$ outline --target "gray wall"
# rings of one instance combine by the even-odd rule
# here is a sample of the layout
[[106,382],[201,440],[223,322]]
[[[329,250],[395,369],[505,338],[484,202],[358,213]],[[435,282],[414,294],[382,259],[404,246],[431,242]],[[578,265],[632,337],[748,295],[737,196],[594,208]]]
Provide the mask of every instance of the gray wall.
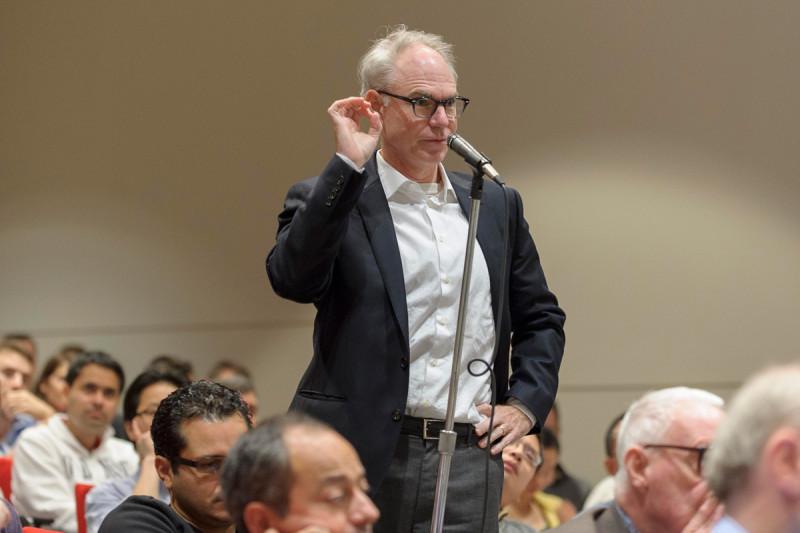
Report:
[[[800,161],[800,42],[797,38],[800,4],[792,1],[554,2],[101,2],[2,2],[0,10],[0,333],[23,329],[34,333],[45,356],[69,340],[105,349],[119,357],[132,376],[157,352],[190,357],[202,375],[216,358],[235,357],[255,369],[264,412],[283,411],[309,356],[313,308],[279,300],[270,290],[263,268],[285,192],[291,183],[319,172],[333,153],[332,134],[325,111],[332,100],[356,93],[355,63],[380,26],[401,23],[443,35],[456,45],[461,92],[473,100],[458,130],[493,159],[508,183],[521,191],[549,281],[569,316],[560,395],[567,465],[594,482],[601,476],[601,434],[609,420],[644,390],[687,383],[728,395],[747,374],[767,363],[796,357],[800,294],[800,222],[798,168]],[[448,166],[464,170],[465,163],[448,155]]]

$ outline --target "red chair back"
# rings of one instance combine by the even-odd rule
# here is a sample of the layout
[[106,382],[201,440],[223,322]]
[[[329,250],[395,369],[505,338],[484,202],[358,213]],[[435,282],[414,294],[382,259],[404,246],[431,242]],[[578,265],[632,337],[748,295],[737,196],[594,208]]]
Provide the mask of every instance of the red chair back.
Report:
[[76,509],[77,525],[77,533],[87,533],[87,529],[85,513],[85,503],[86,495],[93,485],[76,483],[75,488]]
[[0,457],[0,486],[6,499],[10,501],[11,499],[11,486],[12,468],[13,462],[12,458],[6,457]]

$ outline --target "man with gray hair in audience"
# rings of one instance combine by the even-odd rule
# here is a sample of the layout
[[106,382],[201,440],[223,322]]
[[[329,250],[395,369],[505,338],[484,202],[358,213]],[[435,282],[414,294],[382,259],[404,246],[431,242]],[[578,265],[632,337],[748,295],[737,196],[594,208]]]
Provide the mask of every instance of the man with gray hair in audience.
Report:
[[238,440],[229,453],[222,470],[220,483],[230,516],[235,521],[237,533],[276,533],[317,532],[336,533],[369,532],[380,514],[367,493],[369,489],[365,470],[356,451],[348,441],[327,425],[299,412],[271,418]]
[[618,435],[617,454],[619,465],[615,481],[615,499],[608,504],[596,506],[556,529],[560,533],[702,533],[710,531],[721,514],[721,510],[702,476],[703,456],[713,440],[717,426],[724,416],[722,399],[707,391],[682,387],[675,387],[648,393],[630,406],[625,415]]
[[714,533],[788,533],[800,531],[800,363],[766,369],[752,378],[741,388],[732,401],[726,418],[720,426],[706,468],[710,487],[725,505],[726,515],[714,528]]

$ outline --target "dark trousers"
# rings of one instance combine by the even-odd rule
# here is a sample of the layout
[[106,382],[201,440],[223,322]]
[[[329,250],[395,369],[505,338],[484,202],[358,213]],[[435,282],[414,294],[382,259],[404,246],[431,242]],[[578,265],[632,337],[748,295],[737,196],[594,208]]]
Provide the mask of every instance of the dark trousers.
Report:
[[[402,434],[400,438],[392,464],[374,499],[382,516],[374,528],[375,533],[430,533],[439,462],[438,441]],[[498,516],[504,473],[501,453],[489,458],[489,488],[485,501],[486,469],[487,451],[477,447],[475,437],[466,442],[460,438],[451,462],[443,531],[449,533],[496,533],[498,529]]]

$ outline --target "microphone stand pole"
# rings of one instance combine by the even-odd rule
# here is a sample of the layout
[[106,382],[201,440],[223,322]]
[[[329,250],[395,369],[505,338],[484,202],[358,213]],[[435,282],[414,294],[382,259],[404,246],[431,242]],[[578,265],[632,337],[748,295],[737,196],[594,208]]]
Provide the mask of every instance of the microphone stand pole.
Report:
[[454,415],[460,369],[465,323],[467,311],[469,291],[479,215],[480,203],[483,191],[483,171],[473,167],[473,176],[470,196],[472,200],[469,219],[468,238],[467,242],[458,315],[447,409],[444,429],[439,433],[438,448],[440,458],[431,526],[431,533],[441,533],[443,524],[451,461],[454,453],[457,435],[454,431]]

